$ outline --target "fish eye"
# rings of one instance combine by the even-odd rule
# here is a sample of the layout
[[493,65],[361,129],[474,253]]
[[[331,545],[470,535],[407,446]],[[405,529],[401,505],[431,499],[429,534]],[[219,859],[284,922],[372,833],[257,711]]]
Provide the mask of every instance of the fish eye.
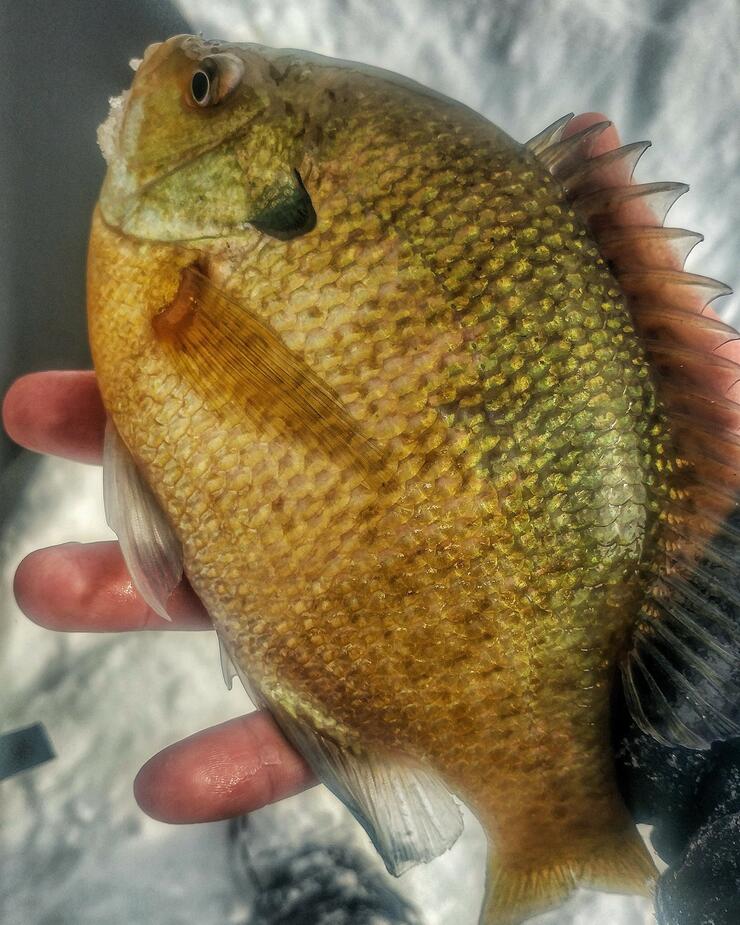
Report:
[[217,68],[214,62],[208,58],[201,62],[199,69],[194,72],[192,76],[190,89],[192,98],[197,105],[202,107],[216,101],[215,86],[217,75]]
[[193,76],[191,86],[191,92],[194,99],[200,106],[207,101],[210,89],[210,80],[207,74],[203,71],[199,70]]
[[211,108],[221,103],[234,93],[240,85],[244,74],[244,62],[232,53],[216,53],[201,60],[192,73],[188,90],[186,94],[188,104],[203,108]]

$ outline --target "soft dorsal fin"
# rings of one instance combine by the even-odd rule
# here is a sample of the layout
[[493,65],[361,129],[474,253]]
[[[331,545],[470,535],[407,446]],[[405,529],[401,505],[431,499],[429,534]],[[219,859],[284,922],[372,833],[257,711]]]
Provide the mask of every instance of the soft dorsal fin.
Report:
[[722,350],[739,336],[734,329],[704,312],[710,301],[731,291],[720,282],[683,271],[685,259],[702,236],[686,230],[662,227],[668,210],[689,187],[679,183],[632,184],[632,171],[649,144],[641,141],[592,158],[592,142],[609,124],[599,123],[561,140],[570,117],[565,117],[526,144],[562,184],[574,208],[589,229],[620,284],[652,367],[659,397],[670,420],[682,474],[662,515],[664,559],[648,579],[648,592],[638,617],[632,650],[622,666],[627,700],[640,727],[665,743],[705,749],[715,740],[740,733],[740,578],[740,404],[733,397],[733,388],[740,380],[740,365]]
[[302,358],[288,348],[277,334],[243,304],[224,293],[195,262],[181,271],[180,286],[172,302],[157,313],[152,321],[155,336],[177,370],[197,393],[203,396],[216,412],[231,420],[238,421],[246,417],[265,428],[309,443],[316,449],[356,466],[366,480],[374,481],[382,467],[381,455],[375,444],[363,435],[336,395],[313,371]]

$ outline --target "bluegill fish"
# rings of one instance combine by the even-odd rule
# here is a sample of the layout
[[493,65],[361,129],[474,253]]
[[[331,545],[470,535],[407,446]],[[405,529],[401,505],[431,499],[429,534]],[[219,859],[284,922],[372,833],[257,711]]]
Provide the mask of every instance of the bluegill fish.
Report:
[[444,852],[462,831],[456,796],[477,814],[491,842],[483,925],[514,923],[562,901],[578,886],[629,892],[649,892],[655,868],[617,791],[609,740],[609,695],[621,668],[628,700],[640,724],[660,739],[700,748],[732,732],[736,674],[728,578],[701,570],[701,557],[734,508],[738,477],[737,407],[726,395],[739,370],[714,349],[736,334],[699,310],[725,286],[678,270],[698,235],[629,218],[641,204],[665,214],[682,184],[629,185],[643,142],[592,158],[592,145],[604,123],[561,141],[565,118],[523,145],[462,104],[386,72],[303,53],[178,36],[151,48],[99,134],[109,168],[93,221],[89,255],[89,329],[97,374],[109,417],[105,465],[107,510],[139,590],[161,614],[183,571],[210,611],[222,644],[227,677],[235,671],[325,782],[354,812],[394,874]]

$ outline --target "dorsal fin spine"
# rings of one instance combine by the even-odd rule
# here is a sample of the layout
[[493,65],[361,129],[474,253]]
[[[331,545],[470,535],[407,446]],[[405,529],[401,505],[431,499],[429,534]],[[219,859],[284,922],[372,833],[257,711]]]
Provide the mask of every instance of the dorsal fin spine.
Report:
[[704,240],[703,235],[685,229],[646,225],[631,225],[602,230],[599,239],[599,244],[604,256],[608,258],[617,269],[635,269],[642,266],[658,268],[679,266],[683,268],[688,257],[695,246]]
[[569,113],[554,122],[528,141],[525,146],[537,156],[553,144],[559,142],[566,127],[574,116],[574,113]]
[[562,175],[580,168],[583,164],[583,150],[589,150],[598,137],[611,126],[611,122],[603,121],[590,126],[567,138],[551,145],[539,155],[540,159],[556,177],[560,179]]
[[597,189],[623,185],[624,179],[618,179],[618,173],[623,172],[630,181],[641,157],[652,144],[648,141],[629,144],[592,158],[584,164],[580,164],[568,174],[560,178],[563,185],[572,196],[584,195]]
[[683,271],[685,259],[703,236],[686,230],[661,227],[670,208],[689,186],[673,182],[632,184],[632,171],[649,144],[639,141],[592,158],[592,144],[610,123],[598,123],[563,139],[566,117],[527,144],[560,183],[573,208],[590,231],[620,285],[650,363],[658,397],[672,430],[677,459],[666,478],[674,479],[661,500],[659,545],[654,560],[646,560],[647,593],[637,618],[632,650],[622,666],[626,698],[639,725],[664,743],[705,749],[714,740],[740,732],[740,710],[737,706],[740,666],[734,647],[740,639],[740,583],[736,580],[740,545],[740,403],[729,395],[740,379],[740,365],[717,350],[740,337],[734,329],[705,313],[709,304],[732,290],[716,280]]

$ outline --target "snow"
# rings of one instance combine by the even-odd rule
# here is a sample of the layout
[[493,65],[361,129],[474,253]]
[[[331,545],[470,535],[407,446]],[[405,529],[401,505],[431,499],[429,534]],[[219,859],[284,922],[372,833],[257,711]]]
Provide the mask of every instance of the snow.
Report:
[[[46,459],[26,487],[17,513],[4,527],[1,548],[0,668],[3,679],[2,729],[43,720],[58,753],[57,760],[2,783],[0,920],[8,925],[39,925],[146,922],[150,925],[245,923],[255,924],[251,893],[232,871],[240,856],[225,824],[170,827],[147,820],[134,803],[130,783],[143,760],[169,742],[248,709],[245,694],[223,690],[216,641],[210,634],[55,635],[23,619],[12,600],[12,574],[21,556],[40,545],[109,537],[103,517],[99,470]],[[654,145],[639,168],[640,180],[687,180],[693,189],[674,209],[669,223],[704,232],[707,242],[692,255],[689,268],[738,286],[736,217],[740,211],[740,140],[736,110],[740,92],[740,72],[736,65],[739,23],[736,0],[611,0],[502,0],[485,2],[317,0],[179,0],[195,31],[214,37],[299,48],[379,65],[402,73],[477,108],[522,141],[567,111],[602,110],[616,121],[625,140],[651,138]],[[467,815],[465,836],[446,856],[391,883],[422,910],[427,925],[474,925],[480,903],[485,850],[481,828]],[[367,846],[366,839],[332,797],[318,789],[256,814],[250,833],[253,851],[286,853],[303,841]],[[653,920],[647,901],[582,891],[564,908],[539,918],[540,925],[640,925]]]
[[[110,108],[108,118],[98,127],[97,139],[101,152],[107,163],[112,162],[116,152],[116,143],[128,94],[125,92],[109,99]],[[133,70],[137,69],[132,66]]]

